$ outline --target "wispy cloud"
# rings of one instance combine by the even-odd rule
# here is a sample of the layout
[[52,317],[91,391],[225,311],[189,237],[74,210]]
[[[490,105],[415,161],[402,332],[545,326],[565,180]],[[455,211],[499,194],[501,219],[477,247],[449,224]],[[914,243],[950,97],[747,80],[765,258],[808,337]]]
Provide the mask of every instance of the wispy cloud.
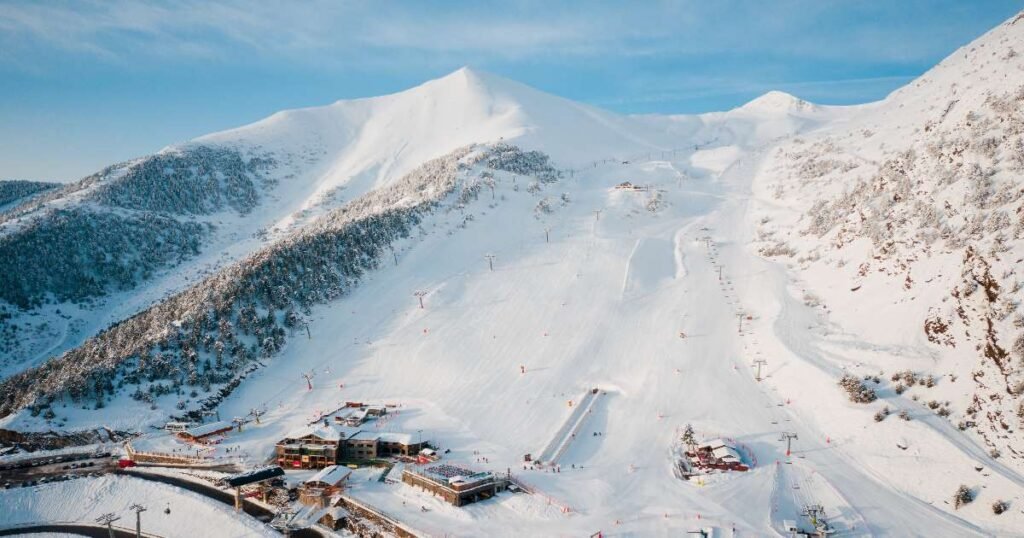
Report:
[[77,178],[105,164],[156,149],[172,142],[251,121],[281,109],[398,91],[467,64],[510,77],[554,93],[627,112],[693,112],[727,109],[770,89],[781,89],[814,101],[831,103],[875,100],[1021,8],[1018,0],[901,0],[889,3],[854,0],[565,0],[427,0],[0,0],[0,175]]
[[[936,24],[911,26],[901,23],[902,7],[866,8],[859,3],[782,0],[768,4],[746,0],[635,2],[573,2],[562,5],[532,1],[431,3],[330,1],[291,2],[226,0],[221,2],[94,0],[84,2],[11,2],[0,5],[0,44],[22,56],[55,51],[65,54],[90,56],[109,62],[130,62],[148,58],[237,61],[255,54],[305,63],[343,65],[347,62],[418,61],[439,54],[476,58],[527,59],[542,55],[599,59],[603,56],[664,56],[763,53],[811,57],[849,56],[853,52],[866,61],[916,61],[945,47],[923,34],[936,31]],[[857,24],[856,17],[875,18],[874,24]]]

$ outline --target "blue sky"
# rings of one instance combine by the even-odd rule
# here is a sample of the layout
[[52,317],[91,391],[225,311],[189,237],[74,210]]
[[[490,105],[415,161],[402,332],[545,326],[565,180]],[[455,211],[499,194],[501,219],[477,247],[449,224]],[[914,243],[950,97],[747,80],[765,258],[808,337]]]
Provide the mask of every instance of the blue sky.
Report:
[[262,2],[257,0],[214,2],[187,0],[168,2],[126,1],[39,2],[0,0],[0,177],[72,181],[111,163],[156,151],[167,144],[254,121],[276,111],[398,91],[466,65],[512,78],[543,90],[625,113],[687,113],[729,109],[771,89],[780,89],[818,103],[845,104],[877,100],[1024,7],[1024,0],[843,0],[516,1],[389,2],[383,1]]

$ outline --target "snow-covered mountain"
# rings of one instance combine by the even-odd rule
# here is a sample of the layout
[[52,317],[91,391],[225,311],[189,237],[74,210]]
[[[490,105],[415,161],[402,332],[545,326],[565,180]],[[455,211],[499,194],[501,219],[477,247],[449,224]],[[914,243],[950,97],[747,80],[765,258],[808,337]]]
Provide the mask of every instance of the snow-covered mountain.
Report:
[[46,191],[61,186],[57,183],[25,180],[0,180],[0,213],[16,205],[22,203],[28,198],[36,196]]
[[[0,372],[12,373],[76,346],[91,335],[131,315],[373,189],[383,187],[423,163],[466,145],[510,141],[527,150],[542,149],[562,168],[578,168],[597,159],[614,160],[686,149],[691,143],[724,147],[738,140],[759,141],[789,134],[828,114],[805,107],[789,115],[776,107],[748,106],[729,113],[670,117],[632,117],[619,115],[542,92],[501,77],[464,68],[449,75],[394,95],[337,102],[326,106],[280,112],[256,123],[165,148],[160,153],[112,166],[75,183],[8,207],[0,216],[0,270],[17,275],[0,285]],[[687,169],[682,174],[699,175],[700,169]]]
[[554,147],[561,166],[571,166],[592,154],[628,154],[669,148],[669,136],[636,120],[558,98],[505,79],[466,68],[395,95],[334,103],[328,106],[282,112],[256,123],[170,147],[157,154],[110,167],[73,184],[9,207],[0,217],[0,270],[14,276],[0,285],[0,308],[9,318],[0,319],[0,371],[12,372],[81,343],[86,337],[176,291],[372,189],[383,187],[425,162],[468,144],[515,140],[520,147]]
[[[817,504],[842,535],[1014,535],[1024,526],[1024,446],[1021,442],[1021,267],[1024,258],[1022,101],[1024,24],[1014,17],[881,102],[847,108],[817,105],[774,91],[731,111],[689,116],[620,116],[467,68],[399,94],[283,112],[251,125],[209,135],[43,195],[4,214],[5,241],[71,210],[120,218],[164,218],[205,228],[193,251],[91,304],[56,303],[37,307],[47,322],[73,316],[78,328],[38,337],[42,352],[18,356],[0,388],[0,427],[29,431],[92,428],[143,431],[171,416],[197,418],[209,411],[241,418],[261,409],[262,420],[230,438],[250,463],[265,461],[278,438],[348,401],[384,401],[402,406],[387,428],[428,433],[451,461],[519,476],[532,492],[458,509],[407,486],[362,479],[349,492],[429,535],[571,535],[607,530],[635,535],[675,535],[704,526],[770,536]],[[682,429],[689,423],[703,439],[733,438],[753,470],[682,481],[672,474]],[[523,454],[560,453],[558,473],[522,466]],[[235,164],[200,167],[183,160],[208,151]],[[571,438],[565,433],[580,402],[591,406]],[[964,505],[952,498],[962,485],[978,500]],[[206,184],[199,200],[174,194]],[[792,458],[778,438],[796,433]],[[32,314],[7,306],[16,323]],[[236,197],[246,177],[254,195]]]
[[[917,395],[992,452],[1020,467],[1024,460],[1018,433],[1024,414],[1024,313],[1021,309],[1024,259],[1024,61],[1017,51],[1023,47],[1024,23],[1015,18],[961,49],[914,82],[849,121],[774,148],[753,187],[765,206],[759,233],[763,252],[782,256],[806,283],[809,299],[829,310],[832,321],[857,342],[857,347],[840,352],[859,364],[858,374],[873,374],[875,369],[907,369],[941,378],[937,388]],[[890,391],[902,382],[892,379],[882,389]]]
[[358,181],[365,187],[380,187],[426,161],[466,145],[510,141],[527,150],[544,148],[557,162],[570,167],[590,163],[594,154],[619,152],[625,154],[670,148],[670,140],[661,129],[649,127],[634,119],[545,93],[508,79],[463,67],[446,76],[396,94],[365,99],[339,101],[331,105],[282,112],[250,125],[198,138],[196,143],[240,144],[323,155],[321,173],[316,181],[319,192]]

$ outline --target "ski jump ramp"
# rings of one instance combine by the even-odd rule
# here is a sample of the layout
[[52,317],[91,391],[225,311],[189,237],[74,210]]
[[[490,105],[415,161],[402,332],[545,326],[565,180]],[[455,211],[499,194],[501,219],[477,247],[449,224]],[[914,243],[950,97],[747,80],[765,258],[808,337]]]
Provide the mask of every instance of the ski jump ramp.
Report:
[[551,440],[540,453],[536,460],[539,464],[548,465],[556,465],[559,459],[571,443],[591,412],[600,392],[597,388],[586,391],[574,406],[570,414]]

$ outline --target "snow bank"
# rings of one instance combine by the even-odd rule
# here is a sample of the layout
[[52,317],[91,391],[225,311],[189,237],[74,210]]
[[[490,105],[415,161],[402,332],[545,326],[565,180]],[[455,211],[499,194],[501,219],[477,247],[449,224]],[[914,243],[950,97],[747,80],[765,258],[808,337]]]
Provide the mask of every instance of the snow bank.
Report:
[[[101,514],[114,513],[122,518],[115,525],[134,529],[135,513],[128,508],[135,502],[149,509],[142,514],[142,531],[166,537],[230,536],[280,536],[275,531],[245,514],[237,515],[231,507],[190,492],[166,485],[118,476],[105,476],[98,478],[82,478],[33,487],[0,491],[0,526],[47,522],[76,522],[93,523]],[[169,507],[172,513],[166,515],[164,510]]]

